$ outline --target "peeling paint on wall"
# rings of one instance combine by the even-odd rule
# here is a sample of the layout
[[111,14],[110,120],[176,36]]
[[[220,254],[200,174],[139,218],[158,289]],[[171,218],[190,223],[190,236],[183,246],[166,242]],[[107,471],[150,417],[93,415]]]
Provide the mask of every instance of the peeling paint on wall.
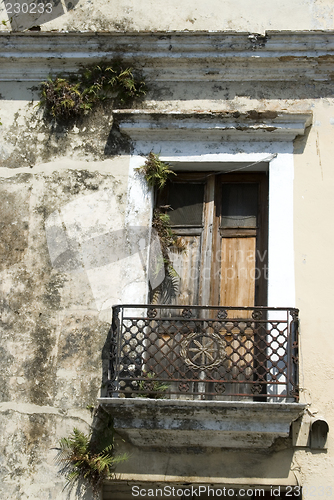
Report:
[[[222,12],[221,2],[161,5],[147,0],[143,2],[110,2],[107,12],[104,3],[78,2],[74,9],[41,29],[85,29],[93,28],[125,30],[149,29],[204,29],[246,29],[246,34],[198,34],[197,44],[184,33],[140,33],[140,45],[126,35],[90,34],[50,34],[50,38],[19,34],[1,38],[2,53],[0,131],[0,275],[1,327],[0,346],[0,496],[7,500],[63,499],[64,480],[57,474],[54,446],[76,426],[87,432],[92,421],[86,406],[95,404],[99,395],[104,395],[110,336],[111,305],[123,302],[139,303],[147,299],[147,270],[152,204],[152,195],[134,172],[151,149],[181,168],[209,169],[210,164],[255,161],[280,153],[271,165],[271,194],[275,196],[274,222],[279,229],[271,234],[271,261],[276,261],[270,305],[288,306],[295,300],[300,309],[303,364],[301,396],[326,415],[332,429],[333,385],[331,324],[328,315],[332,305],[334,273],[331,263],[334,243],[327,217],[334,211],[333,184],[333,37],[324,33],[265,34],[267,29],[309,29],[313,22],[325,28],[331,24],[330,2],[292,2],[256,3],[249,18],[242,13],[246,3],[227,2]],[[33,87],[53,69],[57,72],[60,66],[75,68],[82,60],[115,50],[140,61],[144,73],[150,76],[150,89],[144,101],[137,106],[137,116],[144,111],[206,114],[215,112],[236,118],[245,116],[259,125],[282,114],[313,112],[314,120],[302,136],[287,144],[269,139],[277,130],[268,130],[268,140],[235,140],[222,135],[213,141],[188,139],[184,141],[176,130],[174,141],[152,139],[152,130],[135,143],[121,132],[120,124],[108,109],[99,109],[70,127],[53,126],[44,122]],[[154,473],[155,477],[194,477],[197,481],[211,476],[218,484],[224,474],[230,474],[229,480],[269,484],[282,478],[293,482],[297,466],[304,485],[333,485],[333,443],[330,430],[327,454],[292,449],[290,440],[278,441],[265,453],[202,449],[180,454],[176,448],[166,454],[161,448],[149,453],[120,440],[118,445],[131,453],[131,459],[120,468],[128,480]],[[82,493],[81,500],[91,500],[91,493]],[[307,266],[301,263],[307,252]],[[234,134],[248,132],[236,128]],[[250,464],[244,474],[244,463]]]

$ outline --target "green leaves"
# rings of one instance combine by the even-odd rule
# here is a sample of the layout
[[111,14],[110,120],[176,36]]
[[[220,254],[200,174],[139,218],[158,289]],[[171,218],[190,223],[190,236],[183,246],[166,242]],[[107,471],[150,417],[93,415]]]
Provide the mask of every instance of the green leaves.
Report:
[[184,241],[180,237],[176,235],[171,227],[170,223],[170,219],[169,215],[163,212],[159,208],[154,210],[152,222],[152,226],[157,232],[159,237],[163,255],[166,262],[169,262],[168,255],[168,248],[173,247],[177,250],[181,252],[185,250],[185,246]]
[[[168,303],[170,299],[175,297],[179,286],[179,276],[172,264],[168,250],[171,247],[181,252],[186,250],[185,244],[182,238],[178,237],[171,228],[170,219],[169,215],[159,208],[154,210],[152,223],[152,227],[157,231],[159,237],[163,259],[155,255],[150,255],[150,264],[153,275],[158,275],[164,265],[165,277],[162,283],[155,289],[151,291],[151,303]],[[176,174],[167,163],[161,161],[158,155],[151,151],[148,156],[143,166],[136,168],[136,171],[144,176],[147,184],[151,187],[161,190],[169,179]]]
[[156,376],[154,372],[145,372],[144,370],[143,375],[146,380],[141,380],[138,385],[140,392],[137,397],[156,399],[162,399],[166,397],[165,393],[169,388],[169,384],[162,381],[156,380]]
[[157,272],[159,272],[162,265],[164,266],[165,276],[163,281],[151,294],[151,303],[169,303],[172,298],[175,298],[179,287],[179,280],[180,278],[177,272],[174,268],[169,253],[169,249],[172,248],[179,252],[183,252],[187,250],[183,239],[174,233],[173,229],[171,228],[169,215],[163,212],[159,208],[154,210],[152,222],[152,226],[157,232],[159,238],[163,259],[163,263],[159,262],[155,262],[154,256],[151,256],[151,265],[155,265],[157,268]]
[[120,61],[116,61],[111,64],[102,63],[97,65],[84,68],[77,74],[71,75],[67,78],[62,77],[50,78],[46,81],[41,83],[40,88],[40,99],[39,106],[44,107],[47,115],[58,120],[69,120],[88,113],[92,109],[100,102],[113,98],[117,100],[122,104],[129,102],[134,98],[142,95],[146,93],[146,87],[145,83],[134,76],[132,68],[124,67]]
[[74,428],[72,435],[68,438],[62,438],[60,441],[60,446],[63,451],[71,450],[75,454],[82,455],[86,454],[89,447],[90,438],[86,435],[79,431],[78,429]]
[[69,119],[84,112],[85,106],[89,103],[81,91],[79,83],[72,83],[63,78],[58,78],[52,79],[50,78],[41,84],[40,97],[40,106],[45,107],[47,114],[55,118]]
[[159,155],[156,154],[151,151],[148,156],[146,161],[144,165],[140,167],[136,168],[136,171],[144,175],[145,179],[147,183],[150,187],[155,187],[160,190],[162,189],[171,175],[176,175],[174,171],[170,170],[169,165],[163,162],[159,159]]
[[57,460],[61,467],[60,473],[65,475],[69,485],[72,485],[81,479],[86,480],[92,487],[95,495],[97,495],[100,486],[103,480],[111,477],[117,464],[127,459],[127,455],[113,456],[113,444],[109,442],[100,452],[93,443],[91,435],[87,435],[75,428],[72,433],[68,438],[63,438],[59,441],[60,446]]

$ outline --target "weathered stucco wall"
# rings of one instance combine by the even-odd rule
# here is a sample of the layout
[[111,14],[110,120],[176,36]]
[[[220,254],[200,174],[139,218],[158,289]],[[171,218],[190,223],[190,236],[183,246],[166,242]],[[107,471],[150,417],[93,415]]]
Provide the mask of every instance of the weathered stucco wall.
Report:
[[89,31],[109,31],[200,30],[239,31],[255,33],[262,33],[266,30],[329,30],[334,28],[333,7],[331,0],[280,0],[262,1],[241,0],[237,3],[232,0],[225,1],[222,7],[220,0],[209,0],[204,3],[198,0],[187,0],[181,3],[176,0],[172,0],[167,4],[161,0],[128,0],[116,1],[94,0],[94,2],[82,0],[70,2],[52,2],[52,6],[42,15],[15,15],[14,7],[11,13],[7,14],[2,3],[0,13],[1,18],[8,21],[7,26],[2,25],[0,29],[4,30],[8,29],[21,30],[37,25],[42,25],[42,30]]
[[[111,127],[110,119],[103,114],[70,131],[53,131],[42,122],[40,112],[27,102],[6,100],[2,110],[1,203],[0,273],[1,277],[1,401],[0,405],[1,445],[1,498],[62,498],[63,479],[57,476],[54,460],[59,437],[68,435],[76,426],[87,432],[92,419],[87,406],[94,405],[103,388],[103,357],[107,363],[106,342],[111,319],[110,306],[119,301],[127,287],[133,286],[134,275],[126,278],[128,268],[137,264],[123,230],[127,219],[128,156],[114,158],[104,153]],[[88,128],[89,141],[84,140],[85,132]]]
[[[0,496],[4,499],[66,499],[62,490],[64,479],[58,476],[54,457],[59,438],[68,435],[75,425],[86,431],[92,419],[86,405],[93,405],[104,388],[110,308],[113,303],[145,300],[147,233],[133,231],[133,227],[148,227],[150,219],[150,195],[135,179],[130,162],[131,146],[115,127],[111,110],[97,110],[68,129],[51,125],[43,120],[42,111],[35,107],[38,99],[32,76],[27,82],[3,81],[0,88],[0,175],[1,209],[0,273],[1,285],[0,444]],[[181,454],[177,451],[144,451],[121,441],[118,445],[131,453],[131,459],[120,466],[119,471],[135,478],[193,476],[196,482],[212,477],[219,483],[228,473],[237,483],[246,467],[243,479],[251,484],[256,479],[267,485],[277,484],[277,477],[297,477],[303,485],[334,488],[333,395],[332,344],[329,317],[334,279],[334,270],[331,261],[333,242],[330,217],[333,207],[332,185],[334,181],[332,165],[333,152],[334,100],[331,77],[315,79],[305,77],[284,79],[285,60],[280,81],[245,80],[248,68],[239,63],[239,80],[235,82],[212,75],[196,81],[159,79],[161,72],[151,70],[148,95],[136,106],[147,110],[259,112],[313,112],[313,122],[306,135],[294,141],[294,222],[296,306],[300,308],[302,357],[301,372],[302,400],[312,403],[311,410],[324,415],[330,427],[327,451],[297,450],[293,457],[289,440],[278,442],[264,454],[258,451],[254,453],[202,450]],[[331,23],[330,2],[289,2],[292,15],[298,7],[300,29],[310,29],[316,8],[324,8],[316,18],[318,23]],[[233,11],[234,21],[225,26],[260,32],[268,24],[264,14],[257,20],[256,15],[262,4],[257,3],[252,14],[253,25],[238,17],[240,9]],[[133,5],[131,16],[137,19],[133,29],[152,27],[152,19],[138,16],[139,7],[144,12],[145,3]],[[146,12],[155,18],[160,29],[166,29],[166,17],[156,4]],[[183,23],[189,14],[183,4],[179,17],[173,12],[170,22],[172,30]],[[285,30],[293,27],[297,17],[285,14]],[[209,28],[200,18],[190,25],[197,30]],[[82,29],[88,15],[84,13],[72,26]],[[280,29],[281,13],[269,27]],[[332,61],[329,56],[325,68],[330,74]],[[191,14],[203,7],[192,3]],[[204,19],[210,24],[214,13]],[[74,12],[64,18],[80,16]],[[224,11],[220,18],[228,22]],[[133,249],[143,248],[143,255]],[[50,69],[46,65],[44,79]]]
[[[17,174],[14,170],[1,179],[2,220],[1,225],[1,390],[0,417],[2,442],[1,461],[1,498],[40,498],[45,495],[49,498],[60,498],[62,485],[54,472],[55,468],[53,448],[58,444],[58,435],[67,435],[77,425],[87,432],[90,415],[86,409],[87,405],[94,405],[102,385],[102,359],[110,321],[110,314],[103,314],[97,305],[101,299],[94,287],[94,279],[76,260],[75,247],[71,256],[66,248],[57,265],[52,265],[46,235],[47,220],[56,210],[79,198],[85,208],[85,199],[97,191],[117,197],[118,212],[108,211],[112,220],[122,219],[124,192],[124,178],[86,169],[56,170],[49,173],[25,173]],[[102,209],[95,217],[97,225],[105,214]],[[90,252],[98,251],[96,245]]]
[[322,486],[332,485],[334,463],[333,410],[334,377],[332,360],[334,353],[334,348],[330,334],[330,313],[334,274],[331,251],[334,243],[331,219],[333,204],[332,188],[334,180],[333,163],[333,130],[334,102],[333,98],[325,98],[314,101],[313,114],[313,125],[305,142],[304,154],[295,156],[295,254],[296,276],[296,305],[300,308],[301,328],[301,383],[303,399],[311,404],[311,411],[316,411],[328,420],[330,430],[328,438],[328,450],[327,454],[312,452],[298,452],[296,458],[301,467],[301,474],[305,484],[316,487],[316,492],[320,497]]

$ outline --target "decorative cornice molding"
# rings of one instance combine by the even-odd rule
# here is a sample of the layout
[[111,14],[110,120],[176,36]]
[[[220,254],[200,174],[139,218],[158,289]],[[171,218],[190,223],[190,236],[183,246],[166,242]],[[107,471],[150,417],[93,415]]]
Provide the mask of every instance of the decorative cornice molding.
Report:
[[334,72],[334,32],[283,32],[269,31],[264,36],[256,34],[228,32],[191,32],[83,33],[0,33],[0,62],[1,68],[0,81],[39,81],[51,73],[68,72],[75,71],[80,65],[86,65],[100,60],[120,57],[143,71],[144,75],[152,81],[295,81],[332,81]]
[[115,110],[114,115],[121,131],[129,136],[134,141],[144,140],[165,141],[218,141],[230,138],[234,140],[245,140],[293,141],[297,135],[304,135],[306,127],[310,125],[312,120],[312,115],[305,113],[280,113],[272,111],[257,112],[251,111],[243,113],[235,112],[186,113],[174,112],[159,113],[139,110]]

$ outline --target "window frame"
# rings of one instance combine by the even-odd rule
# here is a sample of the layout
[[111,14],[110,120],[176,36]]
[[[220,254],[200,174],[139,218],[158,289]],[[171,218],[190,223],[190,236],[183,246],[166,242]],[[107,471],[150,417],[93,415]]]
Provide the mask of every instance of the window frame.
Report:
[[[219,263],[213,256],[218,255],[221,230],[222,202],[222,184],[258,184],[257,217],[257,228],[236,230],[225,230],[228,237],[234,235],[246,237],[250,235],[256,236],[256,268],[258,268],[258,255],[262,256],[260,277],[255,280],[254,305],[267,306],[268,255],[268,177],[267,172],[238,173],[203,172],[177,172],[177,176],[168,181],[164,189],[155,194],[155,208],[169,206],[169,197],[171,186],[178,184],[198,183],[204,185],[202,225],[175,225],[171,224],[171,228],[175,231],[178,236],[198,236],[202,238],[200,245],[201,256],[200,261],[200,270],[210,269],[209,277],[205,271],[200,279],[197,305],[219,305],[219,292],[220,280],[215,278],[219,273]],[[239,305],[237,304],[224,304],[228,305]]]

